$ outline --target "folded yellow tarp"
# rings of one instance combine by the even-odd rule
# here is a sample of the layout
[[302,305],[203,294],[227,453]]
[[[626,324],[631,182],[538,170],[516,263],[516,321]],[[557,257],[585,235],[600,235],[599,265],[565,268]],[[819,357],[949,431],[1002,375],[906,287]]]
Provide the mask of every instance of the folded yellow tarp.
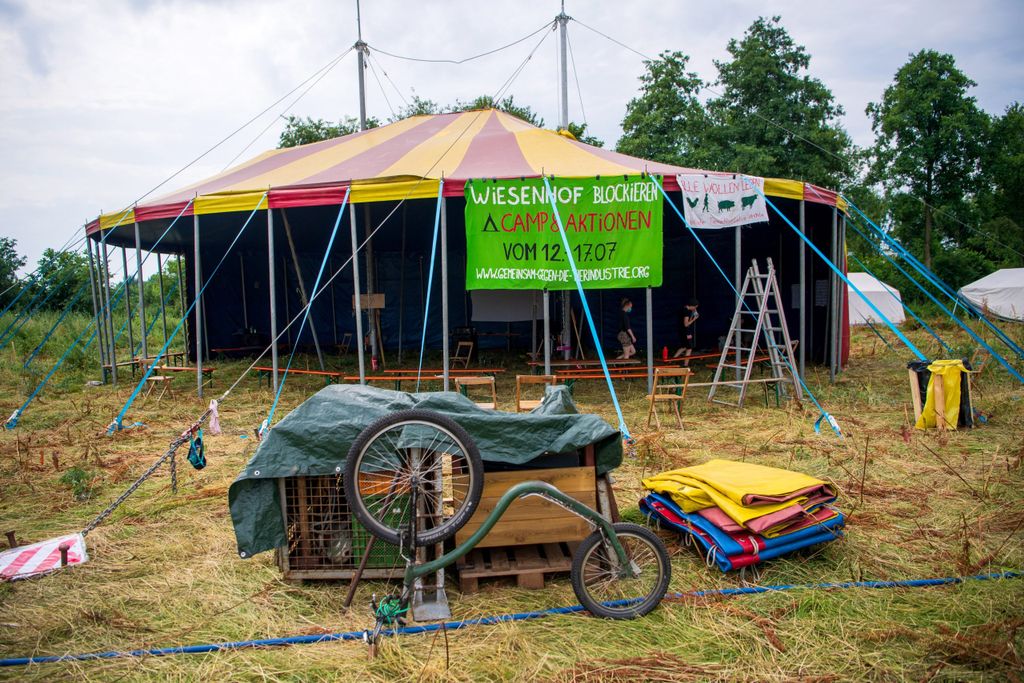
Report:
[[949,429],[956,429],[959,421],[960,403],[961,373],[968,371],[960,359],[951,360],[937,360],[927,367],[931,374],[928,384],[926,401],[920,417],[917,421],[915,427],[919,429],[937,428],[937,417],[935,409],[935,402],[934,384],[937,377],[941,380],[944,391],[944,405],[945,427]]
[[[809,489],[824,487],[832,490],[826,482],[801,473],[748,463],[716,459],[699,465],[666,472],[645,479],[641,482],[646,489],[670,496],[687,514],[716,505],[737,523],[745,525],[752,520],[807,502],[807,497],[799,494]],[[778,502],[750,502],[765,498],[778,498]]]

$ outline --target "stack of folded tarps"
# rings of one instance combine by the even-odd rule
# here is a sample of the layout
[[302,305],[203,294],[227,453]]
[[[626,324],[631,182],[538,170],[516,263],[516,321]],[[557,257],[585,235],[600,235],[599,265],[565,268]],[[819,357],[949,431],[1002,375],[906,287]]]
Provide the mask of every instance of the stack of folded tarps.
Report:
[[806,547],[834,540],[842,536],[844,517],[832,504],[836,497],[834,488],[828,483],[801,473],[753,464],[717,459],[699,465],[666,472],[642,480],[649,494],[639,502],[641,511],[664,526],[691,537],[704,552],[709,566],[714,563],[723,571],[738,569]]

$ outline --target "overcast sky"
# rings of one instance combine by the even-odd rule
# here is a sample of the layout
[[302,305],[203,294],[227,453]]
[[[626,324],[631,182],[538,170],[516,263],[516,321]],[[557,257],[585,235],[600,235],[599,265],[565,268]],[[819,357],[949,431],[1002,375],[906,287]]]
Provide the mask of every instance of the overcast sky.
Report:
[[[58,247],[88,219],[131,203],[343,52],[356,40],[355,0],[276,2],[256,0],[67,0],[60,2],[0,0],[0,207],[5,219],[0,234],[15,237],[31,268],[45,247]],[[1024,100],[1024,3],[1020,0],[930,0],[805,2],[720,0],[713,2],[567,0],[567,14],[649,55],[675,48],[692,56],[691,67],[709,81],[716,76],[712,60],[724,58],[728,38],[739,37],[757,16],[779,14],[794,39],[812,54],[811,73],[830,87],[846,110],[845,125],[859,145],[873,140],[864,105],[878,99],[908,55],[926,47],[954,54],[960,68],[979,84],[973,93],[986,111],[1000,114],[1010,102]],[[407,56],[458,59],[509,43],[548,23],[560,9],[557,0],[500,3],[472,0],[363,0],[363,37],[372,47]],[[543,37],[544,32],[505,51],[462,65],[409,62],[376,53],[367,80],[368,113],[384,120],[413,93],[443,103],[496,91]],[[636,94],[642,59],[576,23],[568,24],[582,98],[570,70],[570,119],[587,121],[593,133],[613,147],[628,100]],[[557,34],[548,36],[507,92],[539,112],[550,128],[558,122]],[[218,172],[248,145],[243,159],[276,145],[283,103],[166,185],[157,194]],[[356,60],[351,53],[318,83],[289,113],[336,119],[358,111]]]

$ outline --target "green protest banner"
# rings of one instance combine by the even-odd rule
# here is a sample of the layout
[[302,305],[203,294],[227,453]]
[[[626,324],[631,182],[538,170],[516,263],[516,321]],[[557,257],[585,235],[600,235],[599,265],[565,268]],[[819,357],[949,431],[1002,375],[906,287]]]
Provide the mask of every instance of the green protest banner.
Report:
[[[662,196],[649,177],[615,177],[601,178],[557,178],[549,180],[559,214],[583,285],[587,288],[615,288],[656,287],[662,284],[663,227]],[[576,289],[574,280],[542,178],[471,180],[465,185],[467,256],[466,289]]]

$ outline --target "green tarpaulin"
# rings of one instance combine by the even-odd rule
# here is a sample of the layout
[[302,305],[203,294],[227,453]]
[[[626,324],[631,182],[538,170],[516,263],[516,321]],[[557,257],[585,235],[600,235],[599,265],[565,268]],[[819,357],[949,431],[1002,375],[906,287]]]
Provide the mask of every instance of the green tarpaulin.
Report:
[[594,443],[598,475],[610,471],[622,462],[622,446],[619,433],[596,415],[578,413],[565,387],[549,387],[542,404],[530,413],[516,414],[481,409],[464,396],[452,392],[406,393],[363,386],[331,385],[318,392],[289,414],[269,432],[227,493],[240,556],[244,558],[287,544],[277,478],[341,474],[350,444],[372,421],[396,411],[416,408],[436,411],[454,419],[474,438],[484,461],[520,465],[546,455],[571,453]]

